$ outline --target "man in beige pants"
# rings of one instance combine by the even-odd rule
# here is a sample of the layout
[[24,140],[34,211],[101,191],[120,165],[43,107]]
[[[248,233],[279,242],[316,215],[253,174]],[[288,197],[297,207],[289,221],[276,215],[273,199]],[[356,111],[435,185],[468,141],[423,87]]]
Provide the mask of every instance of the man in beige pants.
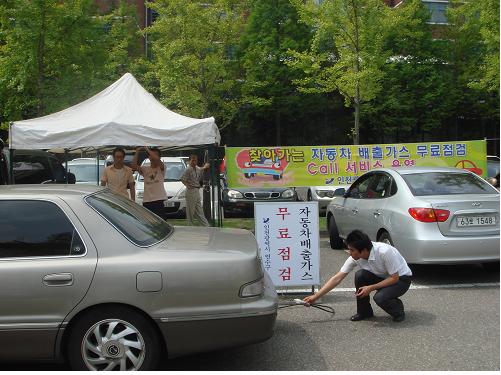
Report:
[[186,186],[186,212],[188,223],[188,225],[194,225],[193,219],[196,218],[202,226],[210,226],[204,214],[201,201],[199,189],[200,189],[200,181],[204,170],[209,168],[209,163],[207,163],[202,167],[198,167],[198,156],[194,154],[190,156],[189,164],[181,178],[181,182]]

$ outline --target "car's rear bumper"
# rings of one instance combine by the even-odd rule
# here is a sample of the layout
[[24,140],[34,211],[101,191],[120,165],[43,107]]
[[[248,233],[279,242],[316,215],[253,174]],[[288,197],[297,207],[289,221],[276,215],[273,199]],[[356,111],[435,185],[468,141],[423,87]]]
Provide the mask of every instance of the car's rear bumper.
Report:
[[399,250],[409,263],[422,264],[450,264],[471,263],[497,261],[500,259],[500,239],[499,235],[478,237],[446,237],[440,234],[434,236],[415,238],[394,238],[395,246]]
[[225,315],[219,315],[204,317],[184,317],[180,319],[165,318],[156,320],[165,339],[169,358],[195,353],[210,351],[262,342],[272,337],[277,314],[278,304],[277,294],[270,278],[266,274],[265,279],[265,292],[261,297],[242,299],[242,312]]

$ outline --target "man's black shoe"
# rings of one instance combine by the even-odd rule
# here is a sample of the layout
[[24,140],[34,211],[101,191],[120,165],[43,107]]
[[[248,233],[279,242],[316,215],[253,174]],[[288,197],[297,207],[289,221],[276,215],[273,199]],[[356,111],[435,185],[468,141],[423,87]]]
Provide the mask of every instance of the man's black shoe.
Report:
[[350,319],[352,321],[359,321],[370,318],[374,316],[373,314],[366,315],[362,315],[357,313],[358,314],[353,315]]
[[405,320],[405,313],[400,314],[402,315],[393,316],[393,321],[396,322],[401,322]]

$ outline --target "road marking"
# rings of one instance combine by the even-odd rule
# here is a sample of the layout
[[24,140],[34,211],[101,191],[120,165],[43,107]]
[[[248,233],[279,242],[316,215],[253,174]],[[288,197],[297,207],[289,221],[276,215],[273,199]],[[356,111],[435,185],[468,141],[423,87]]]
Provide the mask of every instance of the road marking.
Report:
[[[428,285],[418,284],[412,284],[409,290],[437,289],[453,289],[466,288],[489,287],[499,287],[501,283],[497,282],[487,282],[485,283],[468,283],[446,284],[432,284]],[[311,293],[311,288],[309,289],[285,289],[277,290],[277,293]],[[336,288],[327,293],[355,292],[355,288]]]

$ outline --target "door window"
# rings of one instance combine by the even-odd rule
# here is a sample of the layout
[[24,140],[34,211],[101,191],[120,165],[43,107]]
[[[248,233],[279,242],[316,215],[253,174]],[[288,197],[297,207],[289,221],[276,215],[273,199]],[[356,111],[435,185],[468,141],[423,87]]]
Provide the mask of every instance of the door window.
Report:
[[41,257],[58,256],[81,255],[85,253],[85,247],[79,235],[68,218],[56,204],[47,201],[25,200],[0,200],[0,258],[19,257]]
[[369,189],[377,177],[375,174],[370,174],[362,177],[355,182],[350,189],[349,197],[357,199],[369,199],[371,194]]

